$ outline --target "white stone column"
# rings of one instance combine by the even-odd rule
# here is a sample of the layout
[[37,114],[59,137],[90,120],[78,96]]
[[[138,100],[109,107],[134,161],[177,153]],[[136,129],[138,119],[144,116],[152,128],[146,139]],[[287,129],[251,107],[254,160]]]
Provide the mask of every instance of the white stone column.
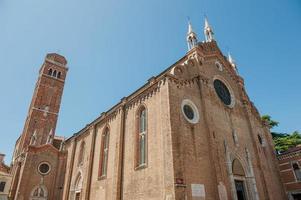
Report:
[[249,183],[250,186],[251,184],[251,188],[252,190],[251,191],[252,199],[257,200],[259,200],[258,190],[257,189],[256,180],[254,174],[254,172],[251,160],[250,154],[247,148],[245,149],[246,153],[246,158],[248,163],[249,173],[251,173],[247,176],[247,180]]
[[230,152],[229,152],[226,140],[224,142],[226,158],[226,163],[228,175],[231,188],[231,195],[233,200],[237,200],[236,188],[235,185],[234,178],[232,170],[232,162],[230,156]]

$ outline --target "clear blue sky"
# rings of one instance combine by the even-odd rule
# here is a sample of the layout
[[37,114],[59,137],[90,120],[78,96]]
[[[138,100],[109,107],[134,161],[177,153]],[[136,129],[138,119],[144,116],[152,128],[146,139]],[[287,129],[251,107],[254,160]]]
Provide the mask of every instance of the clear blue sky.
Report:
[[187,31],[187,17],[189,16],[199,38],[203,41],[203,15],[207,15],[212,26],[219,45],[224,53],[230,51],[238,64],[240,74],[244,77],[248,94],[262,114],[269,114],[281,124],[275,131],[290,132],[301,129],[300,83],[301,65],[301,0],[280,1],[268,0],[227,0],[153,0],[149,1],[131,0],[0,0],[0,67],[1,71],[0,86],[1,95],[0,102],[0,151],[7,154],[6,160],[10,161],[15,141],[22,131],[40,66],[47,52],[58,52],[67,58],[70,68],[64,92],[57,130],[57,134],[67,136],[72,135],[120,100],[146,82],[148,78],[161,72],[184,55],[187,49],[185,38]]

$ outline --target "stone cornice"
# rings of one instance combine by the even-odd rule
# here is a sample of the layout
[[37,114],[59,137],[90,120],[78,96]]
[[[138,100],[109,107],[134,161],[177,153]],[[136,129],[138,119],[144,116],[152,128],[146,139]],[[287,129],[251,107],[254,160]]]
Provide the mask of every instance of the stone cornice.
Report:
[[95,125],[99,126],[101,124],[108,123],[114,119],[115,119],[117,115],[121,112],[122,106],[124,106],[128,109],[131,109],[130,108],[138,103],[140,103],[156,94],[160,89],[161,86],[165,84],[167,76],[162,76],[157,78],[153,77],[142,87],[127,97],[124,97],[121,101],[106,112],[101,113],[101,115],[93,121],[85,126],[83,129],[76,133],[65,141],[67,143],[80,136],[86,132],[91,128],[91,126]]
[[32,145],[28,146],[27,152],[28,151],[29,152],[35,153],[42,152],[49,152],[49,151],[53,153],[58,155],[62,153],[65,153],[63,152],[62,152],[55,148],[53,145],[49,144],[43,144],[45,145],[34,146]]
[[199,74],[189,79],[180,79],[174,75],[171,74],[172,69],[180,65],[190,65],[192,61],[196,64],[202,65],[207,62],[211,62],[212,59],[216,59],[223,64],[224,70],[229,76],[233,81],[241,86],[242,102],[245,106],[247,106],[257,119],[259,119],[260,115],[255,107],[249,99],[244,87],[244,81],[237,73],[233,68],[226,58],[222,53],[218,47],[216,42],[214,40],[213,42],[199,43],[197,47],[194,48],[190,51],[187,54],[161,73],[155,77],[151,77],[148,82],[128,96],[123,98],[115,105],[107,111],[100,114],[100,116],[90,123],[88,124],[81,130],[66,140],[66,143],[73,140],[75,138],[79,137],[79,135],[84,134],[90,127],[101,124],[108,123],[114,119],[121,111],[124,106],[128,110],[136,105],[141,103],[147,99],[150,98],[160,91],[161,86],[165,84],[166,82],[177,85],[177,87],[187,87],[191,86],[196,83],[197,80],[201,81],[204,85],[208,85],[209,79],[204,76]]
[[62,67],[68,70],[68,67],[67,66],[53,60],[46,58],[45,57],[45,62],[47,62],[54,65],[61,67]]

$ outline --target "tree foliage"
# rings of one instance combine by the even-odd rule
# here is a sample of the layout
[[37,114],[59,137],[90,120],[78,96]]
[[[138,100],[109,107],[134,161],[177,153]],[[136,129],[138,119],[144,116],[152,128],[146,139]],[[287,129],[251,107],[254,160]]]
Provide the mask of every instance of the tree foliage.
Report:
[[264,115],[261,117],[262,119],[263,120],[269,125],[270,129],[271,129],[279,125],[279,122],[275,121],[270,118],[272,117],[268,115]]
[[288,150],[290,148],[295,147],[300,144],[301,144],[301,134],[297,131],[295,131],[291,134],[279,134],[278,136],[274,137],[273,136],[273,140],[275,144],[275,148],[277,152],[282,152]]
[[[282,152],[287,150],[290,148],[295,147],[300,144],[301,144],[301,135],[298,131],[294,131],[294,132],[290,134],[284,133],[275,132],[271,132],[272,136],[275,146],[276,151],[278,152]],[[279,122],[272,120],[271,116],[267,115],[263,115],[262,118],[270,128],[271,129],[279,125]]]

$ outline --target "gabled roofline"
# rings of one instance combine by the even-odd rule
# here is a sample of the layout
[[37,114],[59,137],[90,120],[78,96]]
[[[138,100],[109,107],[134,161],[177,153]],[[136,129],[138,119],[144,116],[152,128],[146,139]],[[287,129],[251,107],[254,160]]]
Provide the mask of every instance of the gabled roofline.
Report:
[[82,134],[88,130],[91,126],[96,124],[100,122],[105,119],[112,113],[122,106],[124,102],[126,104],[132,100],[139,94],[140,94],[146,90],[151,86],[154,84],[150,81],[155,79],[155,82],[159,82],[161,79],[166,77],[167,76],[171,76],[169,77],[173,76],[168,74],[168,73],[172,68],[176,66],[184,60],[193,53],[202,51],[202,49],[209,45],[213,45],[216,47],[217,53],[223,55],[216,42],[216,41],[213,40],[212,42],[208,42],[204,43],[205,42],[199,42],[198,45],[189,51],[181,58],[177,61],[171,65],[162,72],[156,76],[152,76],[146,83],[127,96],[122,98],[120,101],[105,112],[102,112],[100,116],[99,116],[94,120],[90,123],[89,123],[83,128],[68,138],[67,138],[65,142],[67,143],[75,137],[76,137]]

